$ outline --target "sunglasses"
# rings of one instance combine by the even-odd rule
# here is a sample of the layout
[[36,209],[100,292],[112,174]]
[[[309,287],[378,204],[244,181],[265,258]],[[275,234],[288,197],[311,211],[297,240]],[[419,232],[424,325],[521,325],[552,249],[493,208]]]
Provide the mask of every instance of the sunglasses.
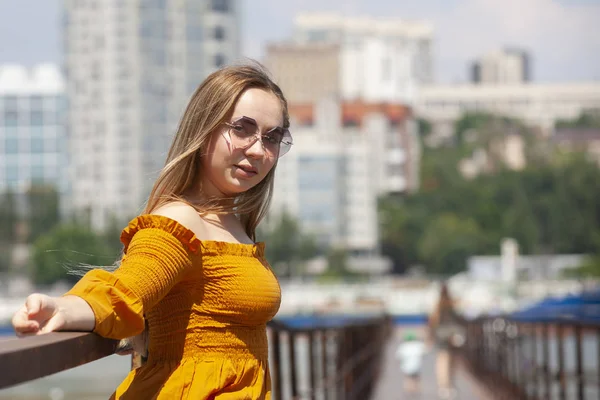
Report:
[[229,128],[227,132],[229,136],[230,142],[235,148],[247,149],[252,146],[256,141],[260,141],[265,152],[271,157],[278,158],[286,154],[291,148],[293,141],[291,134],[288,129],[281,127],[275,127],[268,131],[261,134],[257,124],[255,120],[249,117],[243,116],[229,123],[225,121],[225,125]]

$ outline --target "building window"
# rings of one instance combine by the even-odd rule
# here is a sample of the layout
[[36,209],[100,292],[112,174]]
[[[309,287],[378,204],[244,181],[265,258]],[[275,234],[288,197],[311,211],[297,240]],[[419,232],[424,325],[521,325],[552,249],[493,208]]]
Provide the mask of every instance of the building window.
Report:
[[17,154],[19,149],[18,142],[18,138],[14,137],[6,137],[5,140],[5,153],[8,154]]
[[43,112],[38,110],[31,110],[30,117],[30,125],[35,126],[42,126],[44,123]]
[[5,174],[7,182],[10,186],[16,186],[19,177],[18,174],[19,171],[17,166],[15,165],[7,165],[6,167]]
[[39,183],[43,182],[44,174],[44,166],[42,165],[33,165],[31,169],[31,178],[33,182]]
[[31,140],[31,152],[35,154],[38,154],[43,153],[44,149],[44,142],[43,138],[39,137],[32,137]]
[[216,26],[214,29],[213,36],[214,34],[214,39],[218,41],[223,41],[225,38],[225,29],[221,26]]
[[12,111],[16,112],[18,108],[18,100],[16,96],[6,96],[4,99],[4,106],[5,110],[10,111]]
[[43,100],[41,96],[32,96],[30,99],[30,109],[32,110],[36,110],[38,111],[43,110]]
[[224,55],[220,54],[216,54],[214,58],[214,64],[216,68],[220,68],[222,67],[226,64],[226,60]]
[[229,0],[212,0],[212,10],[214,11],[226,13],[229,12],[230,7],[229,6]]
[[11,111],[7,109],[4,113],[4,125],[8,127],[18,126],[18,113],[15,111]]

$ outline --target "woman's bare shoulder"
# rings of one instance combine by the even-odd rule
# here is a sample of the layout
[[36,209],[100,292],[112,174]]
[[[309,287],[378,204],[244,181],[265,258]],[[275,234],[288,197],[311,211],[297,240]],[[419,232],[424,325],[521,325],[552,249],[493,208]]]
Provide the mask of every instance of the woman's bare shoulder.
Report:
[[188,229],[189,229],[201,240],[207,236],[206,223],[199,215],[195,208],[184,202],[178,201],[174,201],[163,205],[156,209],[150,214],[163,216],[176,221]]

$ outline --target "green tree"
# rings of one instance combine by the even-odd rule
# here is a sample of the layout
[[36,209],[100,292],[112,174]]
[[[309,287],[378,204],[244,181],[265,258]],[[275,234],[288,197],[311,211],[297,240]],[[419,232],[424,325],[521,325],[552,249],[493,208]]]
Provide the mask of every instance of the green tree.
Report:
[[432,131],[432,127],[431,123],[427,120],[422,118],[418,118],[417,120],[417,124],[418,132],[420,137],[423,138],[427,137]]
[[567,278],[600,278],[600,255],[594,255],[586,258],[580,267],[570,270],[566,270],[563,275]]
[[100,235],[107,245],[111,252],[117,255],[121,253],[123,249],[123,245],[120,240],[121,235],[122,231],[127,224],[127,222],[119,220],[120,219],[113,215],[109,217],[107,227]]
[[596,113],[588,112],[582,112],[577,118],[569,120],[559,120],[555,123],[556,128],[600,128],[600,114]]
[[418,249],[421,258],[424,262],[428,272],[436,274],[452,274],[463,271],[466,267],[466,262],[468,257],[473,254],[473,250],[477,248],[477,243],[480,233],[480,231],[475,221],[468,219],[462,219],[455,215],[451,214],[441,214],[427,225]]
[[262,229],[257,236],[262,240],[266,242],[266,258],[279,274],[283,274],[285,270],[288,275],[302,273],[301,268],[302,261],[305,261],[317,255],[319,251],[318,247],[313,237],[302,233],[298,222],[288,213],[284,211],[278,217],[271,229],[268,230]]
[[484,126],[492,119],[492,115],[487,113],[473,112],[467,112],[460,117],[455,123],[454,128],[454,133],[458,144],[464,143],[465,139],[465,133],[474,130],[480,130]]
[[18,240],[17,235],[17,226],[18,222],[17,207],[15,195],[10,189],[0,194],[0,272],[4,271],[8,271],[10,267],[12,251],[14,243]]
[[59,195],[55,187],[51,186],[36,185],[31,187],[26,193],[27,201],[27,219],[29,230],[30,240],[34,241],[41,235],[51,230],[60,222]]
[[[558,253],[600,254],[600,209],[597,204],[600,197],[600,168],[583,157],[574,155],[558,162],[531,166],[521,171],[500,170],[494,174],[484,175],[472,180],[461,179],[451,173],[455,166],[451,157],[437,157],[436,167],[429,170],[431,180],[435,180],[437,184],[424,188],[421,192],[402,197],[387,197],[380,201],[380,211],[382,251],[394,261],[394,272],[401,272],[413,264],[426,264],[437,273],[456,271],[461,262],[455,261],[474,254],[498,254],[500,241],[506,237],[514,237],[519,243],[520,249],[524,254]],[[437,253],[449,259],[447,263],[435,258]],[[469,246],[463,245],[466,241],[456,240],[464,237],[472,239]],[[437,149],[425,155],[429,158],[437,153]],[[439,152],[448,154],[452,149],[445,148]],[[431,160],[423,160],[424,164],[432,165]]]
[[114,252],[101,236],[82,226],[72,224],[56,225],[52,230],[42,235],[33,243],[31,263],[32,279],[39,284],[50,284],[60,280],[77,281],[80,277],[66,273],[70,269],[76,269],[84,265],[100,266],[113,264],[117,258]]
[[358,275],[348,270],[348,255],[347,251],[343,248],[339,247],[333,247],[328,250],[327,256],[327,270],[324,272],[323,277],[328,278],[333,278],[337,279],[344,278],[349,278]]
[[15,194],[10,189],[0,195],[0,243],[11,243],[14,241],[16,232],[16,227],[18,220]]

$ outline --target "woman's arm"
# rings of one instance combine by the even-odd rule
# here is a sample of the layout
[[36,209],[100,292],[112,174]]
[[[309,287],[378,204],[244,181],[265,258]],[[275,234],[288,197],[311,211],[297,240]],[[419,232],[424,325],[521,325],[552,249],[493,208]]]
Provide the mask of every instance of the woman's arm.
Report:
[[53,297],[41,294],[32,294],[26,298],[25,305],[15,313],[12,320],[13,328],[18,336],[33,335],[41,334],[56,331],[93,331],[95,324],[95,320],[94,313],[88,303],[80,297],[75,296]]

